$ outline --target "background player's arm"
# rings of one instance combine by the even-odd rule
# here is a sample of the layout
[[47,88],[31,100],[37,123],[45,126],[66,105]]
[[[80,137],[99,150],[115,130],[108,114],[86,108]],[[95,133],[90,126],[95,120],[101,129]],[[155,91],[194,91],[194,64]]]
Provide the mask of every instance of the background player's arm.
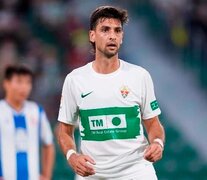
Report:
[[42,150],[42,173],[41,180],[50,180],[52,176],[52,172],[54,161],[54,153],[55,155],[54,145],[52,144],[48,145],[43,145]]
[[[62,150],[65,155],[67,154],[68,150],[72,149],[76,150],[76,147],[74,139],[74,131],[75,127],[72,125],[59,122],[57,129],[57,139],[60,146]],[[92,164],[96,164],[95,163],[89,156],[75,153],[73,153],[68,160],[68,162],[75,172],[76,173],[82,176],[86,176],[93,175],[95,172],[93,168],[88,162]]]
[[164,143],[165,139],[165,136],[164,129],[159,120],[158,116],[154,117],[149,119],[143,120],[143,123],[147,133],[149,142],[150,144],[147,148],[144,155],[145,159],[151,161],[151,162],[155,162],[162,158],[163,148],[160,144],[154,141],[157,138],[161,139]]

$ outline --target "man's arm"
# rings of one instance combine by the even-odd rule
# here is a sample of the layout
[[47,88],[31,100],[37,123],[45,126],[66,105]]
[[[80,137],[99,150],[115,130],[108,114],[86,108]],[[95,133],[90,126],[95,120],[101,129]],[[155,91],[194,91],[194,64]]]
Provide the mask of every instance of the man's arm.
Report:
[[165,140],[165,134],[164,129],[160,122],[157,116],[143,121],[144,126],[148,135],[148,139],[150,144],[147,148],[144,155],[145,159],[152,162],[155,162],[161,159],[162,157],[163,151],[163,147],[154,139],[160,139],[164,144]]
[[54,161],[55,152],[54,145],[52,144],[50,145],[43,145],[42,150],[42,169],[41,180],[51,180],[52,176],[52,173]]
[[[66,156],[68,151],[72,149],[76,151],[76,147],[74,139],[74,131],[75,127],[72,125],[67,124],[60,122],[59,122],[56,133],[57,133],[57,139],[60,146],[60,147],[65,155]],[[72,167],[75,172],[76,173],[82,176],[87,176],[95,174],[95,172],[92,166],[92,165],[96,165],[93,159],[86,155],[81,154],[73,153],[68,160],[69,165]],[[89,164],[93,164],[91,165]]]

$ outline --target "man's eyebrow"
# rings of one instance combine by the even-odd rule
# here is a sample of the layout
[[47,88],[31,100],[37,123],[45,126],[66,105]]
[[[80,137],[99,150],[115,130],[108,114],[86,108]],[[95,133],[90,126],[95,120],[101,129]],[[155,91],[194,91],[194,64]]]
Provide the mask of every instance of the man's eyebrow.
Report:
[[109,28],[122,29],[122,26],[110,27],[112,26],[103,25],[99,28]]
[[101,28],[110,28],[110,26],[102,25]]
[[124,29],[120,26],[114,28],[117,29],[123,30],[121,29]]

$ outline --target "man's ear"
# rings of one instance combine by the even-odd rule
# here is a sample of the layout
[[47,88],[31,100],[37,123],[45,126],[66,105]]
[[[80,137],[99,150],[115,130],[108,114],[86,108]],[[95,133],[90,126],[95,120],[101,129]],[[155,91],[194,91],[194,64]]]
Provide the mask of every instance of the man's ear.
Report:
[[94,30],[90,30],[89,33],[89,41],[93,43],[95,42],[95,34]]

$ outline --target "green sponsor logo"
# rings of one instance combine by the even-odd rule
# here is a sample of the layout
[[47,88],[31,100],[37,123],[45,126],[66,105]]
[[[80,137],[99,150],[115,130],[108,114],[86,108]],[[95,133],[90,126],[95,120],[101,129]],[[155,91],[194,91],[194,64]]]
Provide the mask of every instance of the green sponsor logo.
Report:
[[83,94],[81,94],[81,98],[84,98],[92,93],[93,91],[90,92],[86,94],[81,93]]
[[137,137],[136,136],[140,135],[140,120],[139,116],[140,110],[138,106],[133,106],[135,107],[118,107],[102,108],[98,109],[80,110],[80,117],[82,128],[81,132],[81,136],[83,140],[96,141],[102,141],[114,139],[134,139]]
[[154,101],[150,103],[151,108],[153,111],[159,108],[159,106],[157,100]]

